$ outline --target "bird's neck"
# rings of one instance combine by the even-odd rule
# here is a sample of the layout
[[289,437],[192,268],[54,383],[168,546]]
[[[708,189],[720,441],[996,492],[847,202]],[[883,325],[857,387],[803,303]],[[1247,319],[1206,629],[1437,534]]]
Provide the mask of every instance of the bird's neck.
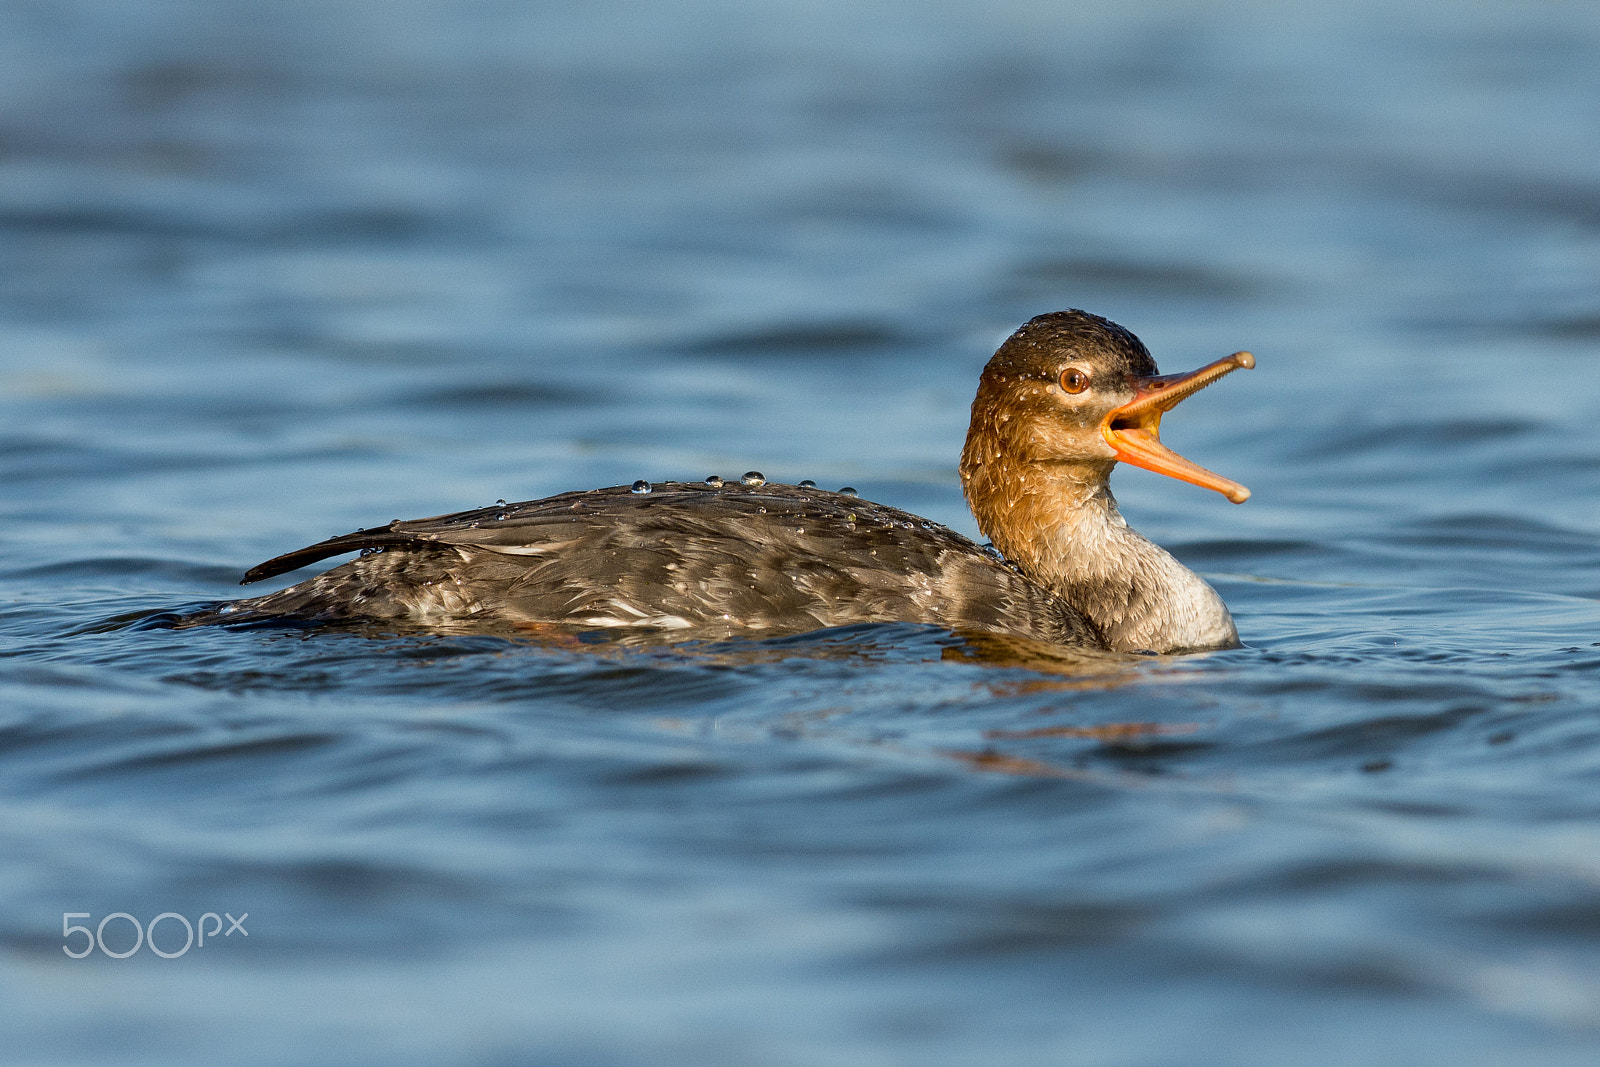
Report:
[[1113,650],[1171,652],[1238,647],[1237,631],[1222,598],[1202,579],[1165,551],[1127,526],[1107,485],[1111,465],[1077,466],[1040,463],[1027,470],[1011,469],[1002,485],[984,477],[984,470],[962,470],[967,498],[982,531],[1009,560],[1088,618]]

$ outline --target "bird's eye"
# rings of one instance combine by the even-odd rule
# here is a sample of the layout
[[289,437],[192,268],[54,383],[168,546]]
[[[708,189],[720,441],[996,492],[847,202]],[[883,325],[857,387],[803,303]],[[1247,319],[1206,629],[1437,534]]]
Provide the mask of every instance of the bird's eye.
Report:
[[1069,394],[1079,394],[1088,388],[1090,383],[1089,375],[1081,369],[1069,367],[1061,372],[1059,381],[1062,389]]

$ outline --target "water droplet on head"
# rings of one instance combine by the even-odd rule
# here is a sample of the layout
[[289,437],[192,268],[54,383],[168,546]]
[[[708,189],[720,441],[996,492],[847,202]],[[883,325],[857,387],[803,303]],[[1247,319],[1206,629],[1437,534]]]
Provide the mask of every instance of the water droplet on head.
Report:
[[724,484],[724,480],[718,475],[712,474],[705,479],[705,484],[716,488],[721,488]]
[[635,481],[631,487],[631,492],[635,494],[649,494],[652,490],[652,486],[648,481],[641,479]]
[[219,614],[230,614],[238,611],[239,609],[237,605],[231,603],[222,605],[218,610]]
[[838,491],[840,495],[854,497],[858,495],[857,490],[853,487],[847,487],[842,488]]
[[749,471],[744,474],[740,480],[743,485],[750,486],[761,486],[765,484],[766,480],[763,474],[757,471]]
[[497,499],[495,503],[497,507],[503,507],[507,506],[507,501],[502,498],[501,499]]
[[801,488],[811,489],[816,488],[816,481],[809,479],[805,479],[798,483]]

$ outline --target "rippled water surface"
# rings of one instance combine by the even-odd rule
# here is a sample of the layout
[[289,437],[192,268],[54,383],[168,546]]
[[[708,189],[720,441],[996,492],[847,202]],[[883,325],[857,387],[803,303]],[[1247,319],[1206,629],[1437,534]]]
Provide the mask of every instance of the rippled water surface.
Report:
[[[27,3],[0,6],[0,1048],[23,1063],[964,1064],[1591,1064],[1600,1059],[1600,9],[1586,3]],[[759,469],[772,479],[850,486],[973,535],[954,469],[977,371],[1002,336],[1034,313],[1080,306],[1125,323],[1169,372],[1249,348],[1260,367],[1210,389],[1168,419],[1166,440],[1256,496],[1245,506],[1137,470],[1113,481],[1129,520],[1208,576],[1231,604],[1248,647],[1207,657],[1085,663],[1006,660],[955,636],[913,625],[690,648],[569,648],[474,635],[390,636],[355,629],[167,630],[137,624],[157,613],[234,595],[248,566],[355,527],[572,489]],[[205,945],[162,959],[132,931],[170,911],[155,944],[175,953],[185,919],[211,933]]]

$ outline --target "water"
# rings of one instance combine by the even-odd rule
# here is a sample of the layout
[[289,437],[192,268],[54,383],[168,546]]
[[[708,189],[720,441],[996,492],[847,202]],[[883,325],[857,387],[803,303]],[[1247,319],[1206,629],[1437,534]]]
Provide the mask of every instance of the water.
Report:
[[[1600,405],[1600,12],[1584,3],[873,4],[83,3],[0,8],[0,1043],[18,1063],[1592,1064],[1600,1044],[1600,452],[1592,430]],[[550,649],[473,635],[387,638],[350,630],[147,630],[128,620],[234,595],[242,570],[274,554],[358,527],[578,488],[746,471],[859,491],[974,534],[953,470],[977,370],[1001,337],[1033,313],[1083,306],[1135,329],[1170,372],[1249,348],[1260,364],[1187,402],[1165,422],[1168,442],[1256,492],[1246,506],[1135,470],[1113,482],[1130,520],[1215,581],[1249,648],[1127,666],[995,665],[940,631],[883,625],[712,650]],[[115,914],[249,917],[180,956],[65,957],[63,928]],[[134,943],[128,919],[102,931],[114,953]],[[184,930],[167,918],[156,945],[175,953]]]

